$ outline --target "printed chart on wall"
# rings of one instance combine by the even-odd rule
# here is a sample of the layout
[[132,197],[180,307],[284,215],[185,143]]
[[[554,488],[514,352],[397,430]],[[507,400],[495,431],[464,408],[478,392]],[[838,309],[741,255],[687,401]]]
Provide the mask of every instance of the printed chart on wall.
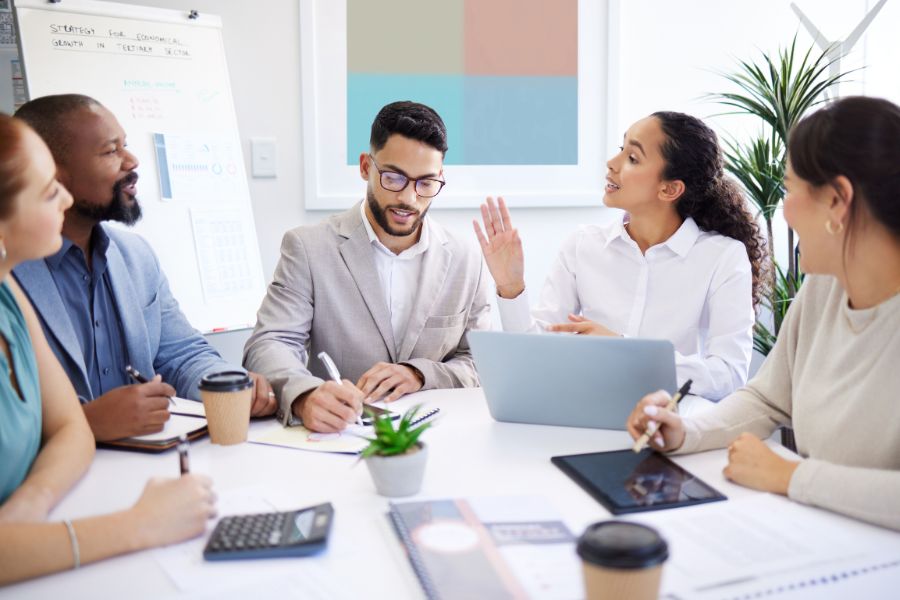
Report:
[[202,13],[191,19],[187,12],[82,0],[51,4],[38,0],[18,0],[15,4],[27,93],[33,98],[49,94],[78,92],[95,98],[115,114],[126,133],[128,148],[140,159],[138,193],[144,218],[132,229],[149,240],[169,280],[172,291],[191,323],[203,333],[252,326],[265,288],[241,146],[225,60],[220,18]]

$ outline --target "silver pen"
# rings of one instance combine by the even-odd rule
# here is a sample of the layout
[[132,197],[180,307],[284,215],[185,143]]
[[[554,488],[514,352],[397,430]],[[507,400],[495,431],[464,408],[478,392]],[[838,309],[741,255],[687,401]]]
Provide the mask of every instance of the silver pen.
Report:
[[[324,350],[318,354],[318,358],[322,361],[326,369],[333,381],[340,385],[344,384],[339,372],[332,358]],[[362,426],[364,425],[359,414],[357,415],[356,424]]]

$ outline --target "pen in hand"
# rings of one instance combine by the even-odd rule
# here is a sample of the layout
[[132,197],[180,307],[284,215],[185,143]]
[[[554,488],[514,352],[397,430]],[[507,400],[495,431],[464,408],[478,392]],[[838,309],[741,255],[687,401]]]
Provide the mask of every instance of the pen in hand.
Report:
[[188,440],[185,434],[182,434],[179,438],[179,442],[177,447],[179,456],[180,474],[184,475],[189,473],[189,458],[188,454],[189,444]]
[[[335,364],[329,355],[324,350],[318,354],[318,358],[322,361],[332,380],[339,385],[343,384],[340,374]],[[356,424],[362,426],[363,424],[361,417],[357,414]]]
[[[635,453],[640,453],[657,432],[660,426],[658,421],[652,421],[648,426],[644,433],[636,440],[632,448]],[[688,379],[685,383],[668,402],[666,409],[670,411],[674,411],[678,403],[684,396],[688,394],[692,383],[692,379]]]
[[[126,373],[137,383],[142,384],[149,383],[149,380],[145,377],[131,365],[127,365],[125,368]],[[171,396],[166,396],[169,401],[169,404],[173,406],[177,406]]]

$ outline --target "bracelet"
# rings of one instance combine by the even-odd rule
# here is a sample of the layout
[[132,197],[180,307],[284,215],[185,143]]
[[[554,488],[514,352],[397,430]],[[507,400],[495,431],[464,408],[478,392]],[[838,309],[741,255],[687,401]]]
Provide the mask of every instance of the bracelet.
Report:
[[69,519],[65,519],[63,522],[67,529],[71,544],[74,561],[73,570],[80,568],[80,551],[77,536],[73,526]]

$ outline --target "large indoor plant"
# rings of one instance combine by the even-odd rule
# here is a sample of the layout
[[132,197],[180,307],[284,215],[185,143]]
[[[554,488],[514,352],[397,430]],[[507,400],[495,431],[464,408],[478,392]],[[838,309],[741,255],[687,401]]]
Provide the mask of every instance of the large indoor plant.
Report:
[[402,415],[395,429],[390,413],[369,414],[373,419],[374,438],[369,438],[369,445],[362,451],[361,456],[365,461],[379,494],[386,496],[407,496],[417,493],[421,487],[427,456],[427,448],[418,438],[432,423],[427,422],[414,427],[421,405],[416,405]]
[[784,315],[802,283],[793,231],[787,226],[787,265],[785,269],[775,261],[775,240],[773,220],[784,196],[783,180],[786,164],[787,138],[792,127],[815,106],[825,100],[825,92],[839,83],[848,73],[829,74],[829,68],[836,58],[829,58],[831,47],[814,56],[812,46],[800,55],[797,50],[796,35],[789,47],[779,49],[775,55],[763,54],[758,62],[740,61],[736,72],[723,74],[735,87],[735,91],[710,94],[711,99],[732,109],[728,114],[748,115],[760,119],[760,131],[754,139],[745,142],[726,140],[725,165],[728,172],[739,181],[765,221],[771,265],[763,307],[768,310],[761,312],[754,329],[754,349],[764,355],[768,354],[777,338]]

